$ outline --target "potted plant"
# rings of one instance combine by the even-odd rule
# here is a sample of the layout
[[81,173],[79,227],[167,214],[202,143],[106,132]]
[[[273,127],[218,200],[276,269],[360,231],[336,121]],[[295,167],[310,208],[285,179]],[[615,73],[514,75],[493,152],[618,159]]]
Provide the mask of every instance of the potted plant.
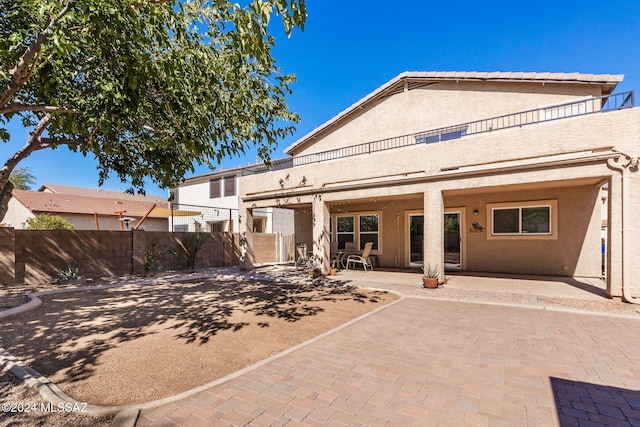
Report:
[[322,271],[320,268],[319,264],[318,264],[311,258],[307,261],[306,266],[308,271],[311,278],[314,279],[322,276]]
[[430,289],[437,288],[440,271],[438,266],[432,266],[428,264],[422,267],[424,274],[422,278],[423,282],[423,286]]

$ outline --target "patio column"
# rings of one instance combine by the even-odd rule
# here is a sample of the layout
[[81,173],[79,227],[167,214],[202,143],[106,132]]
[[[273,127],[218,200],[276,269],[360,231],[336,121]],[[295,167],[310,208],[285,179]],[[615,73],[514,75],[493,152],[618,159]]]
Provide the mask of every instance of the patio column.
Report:
[[622,296],[622,290],[623,252],[622,235],[623,237],[622,218],[622,206],[623,202],[622,197],[622,180],[620,174],[613,174],[609,183],[608,196],[607,248],[606,285],[608,294],[613,297],[618,297]]
[[312,248],[315,261],[319,263],[323,274],[329,273],[330,263],[330,236],[329,232],[330,226],[330,216],[329,209],[326,203],[322,201],[321,196],[315,196],[313,202],[313,248]]
[[436,187],[428,187],[424,194],[424,266],[429,264],[438,266],[440,271],[440,281],[444,276],[444,207],[441,189]]
[[637,162],[636,165],[629,168],[629,178],[627,183],[629,190],[627,197],[623,202],[629,204],[628,211],[629,216],[628,221],[625,225],[625,232],[628,233],[627,239],[628,253],[625,253],[625,258],[624,262],[628,262],[629,270],[627,280],[632,279],[630,283],[623,284],[631,290],[631,294],[637,299],[640,295],[640,284],[638,279],[640,276],[640,189],[640,166]]
[[241,202],[239,212],[239,267],[243,270],[252,270],[254,261],[253,248],[253,209],[249,206]]

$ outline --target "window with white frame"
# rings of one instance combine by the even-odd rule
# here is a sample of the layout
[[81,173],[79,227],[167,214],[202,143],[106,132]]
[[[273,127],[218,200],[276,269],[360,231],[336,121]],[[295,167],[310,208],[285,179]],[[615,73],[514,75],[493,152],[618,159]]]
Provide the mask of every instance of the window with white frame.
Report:
[[[332,216],[330,228],[331,232],[332,240],[337,241],[339,250],[344,250],[346,242],[355,242],[360,250],[363,250],[367,242],[373,242],[372,251],[380,251],[381,245],[381,216],[380,212],[364,212],[352,215],[338,215]],[[335,221],[335,228],[333,222],[333,221]]]
[[557,201],[525,202],[491,204],[487,206],[489,211],[491,223],[491,236],[495,237],[555,237],[557,232]]
[[336,240],[338,243],[338,249],[344,250],[346,242],[355,242],[355,216],[336,216]]
[[366,243],[369,242],[373,242],[372,250],[376,251],[379,250],[379,214],[366,214],[358,216],[359,230],[359,246],[360,250],[363,250]]

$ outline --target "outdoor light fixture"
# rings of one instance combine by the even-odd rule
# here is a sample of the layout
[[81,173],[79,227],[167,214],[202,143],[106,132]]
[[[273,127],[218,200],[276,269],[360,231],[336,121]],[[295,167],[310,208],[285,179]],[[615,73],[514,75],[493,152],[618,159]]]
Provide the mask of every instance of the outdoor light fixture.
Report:
[[124,218],[120,218],[119,221],[123,222],[126,230],[129,230],[130,223],[135,222],[136,220],[135,218],[127,217],[122,217]]

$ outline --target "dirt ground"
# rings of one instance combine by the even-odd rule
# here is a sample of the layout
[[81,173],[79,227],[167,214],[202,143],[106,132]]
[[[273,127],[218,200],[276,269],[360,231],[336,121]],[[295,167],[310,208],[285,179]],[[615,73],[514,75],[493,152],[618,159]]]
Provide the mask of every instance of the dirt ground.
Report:
[[[0,346],[54,382],[67,394],[79,401],[100,405],[123,405],[141,403],[169,396],[208,383],[318,335],[397,298],[392,294],[339,285],[326,286],[310,283],[291,284],[215,278],[174,284],[170,283],[58,294],[42,297],[43,304],[37,309],[0,320]],[[11,383],[11,374],[1,373],[5,384]],[[0,394],[3,402],[8,398]]]

